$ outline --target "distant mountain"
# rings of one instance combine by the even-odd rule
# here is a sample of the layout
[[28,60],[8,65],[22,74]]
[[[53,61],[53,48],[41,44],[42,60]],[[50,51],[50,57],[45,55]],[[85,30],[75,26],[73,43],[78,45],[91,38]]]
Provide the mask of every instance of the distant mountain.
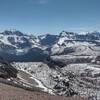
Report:
[[100,33],[95,31],[95,32],[88,33],[84,34],[78,34],[78,33],[62,31],[59,35],[52,35],[48,34],[44,35],[39,35],[41,36],[36,37],[32,35],[27,35],[21,32],[16,30],[14,31],[10,31],[6,30],[6,31],[0,33],[0,56],[4,56],[7,59],[17,61],[18,58],[18,61],[37,61],[43,60],[42,61],[48,56],[57,54],[65,54],[74,53],[72,52],[77,53],[78,48],[81,49],[79,53],[86,47],[92,52],[90,49],[91,46],[99,46],[100,44]]
[[36,60],[36,56],[40,56],[42,53],[42,49],[40,49],[41,47],[39,41],[39,39],[33,36],[27,35],[24,34],[19,31],[5,31],[1,33],[0,34],[0,53],[1,51],[0,55],[5,57],[5,59],[10,60],[8,59],[12,60],[11,59],[15,61],[16,61],[16,60],[21,58],[22,62],[23,60],[24,59],[29,59],[27,58],[29,55],[30,60],[32,56],[32,60],[33,59],[35,58]]
[[15,35],[20,36],[25,35],[21,32],[16,30],[14,32],[13,30],[11,31],[5,30],[4,32],[0,33],[0,34],[5,35]]
[[57,35],[53,35],[48,34],[39,36],[38,37],[41,43],[41,45],[50,46],[52,45],[57,41],[58,37]]

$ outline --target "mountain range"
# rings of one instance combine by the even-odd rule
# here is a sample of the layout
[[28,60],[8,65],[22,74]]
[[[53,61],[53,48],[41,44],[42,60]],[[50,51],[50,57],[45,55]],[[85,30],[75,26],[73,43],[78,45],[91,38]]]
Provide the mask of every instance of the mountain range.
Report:
[[2,56],[9,61],[42,61],[49,56],[54,55],[70,54],[74,54],[78,55],[80,53],[82,55],[90,55],[95,53],[92,53],[96,50],[95,55],[99,53],[100,47],[99,49],[100,43],[100,33],[95,31],[96,32],[87,33],[84,35],[72,32],[69,32],[63,31],[58,35],[53,35],[49,34],[37,36],[36,37],[32,35],[27,35],[19,31],[10,31],[6,30],[6,31],[0,33],[0,56]]

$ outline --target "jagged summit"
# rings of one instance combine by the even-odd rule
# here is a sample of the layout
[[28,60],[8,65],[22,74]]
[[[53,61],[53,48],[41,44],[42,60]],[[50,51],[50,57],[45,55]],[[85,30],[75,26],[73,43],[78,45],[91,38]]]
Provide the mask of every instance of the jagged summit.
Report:
[[67,36],[71,36],[76,34],[73,32],[62,31],[59,36],[63,37]]
[[5,30],[4,32],[0,33],[0,34],[7,35],[13,35],[22,36],[23,34],[23,33],[17,30]]

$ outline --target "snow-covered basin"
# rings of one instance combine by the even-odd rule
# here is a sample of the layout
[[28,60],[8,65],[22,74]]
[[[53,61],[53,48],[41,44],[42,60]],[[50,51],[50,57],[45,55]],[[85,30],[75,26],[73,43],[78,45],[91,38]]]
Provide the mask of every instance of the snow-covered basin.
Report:
[[[35,84],[35,86],[42,89],[42,91],[49,93],[54,95],[53,90],[48,88],[38,79],[33,75],[32,75],[28,72],[24,70],[20,70],[22,71],[28,74],[29,74],[30,77],[28,77],[32,79],[38,84]],[[21,76],[18,76],[25,82],[29,82],[26,80],[21,78]],[[32,85],[31,83],[27,83],[27,84]]]
[[17,62],[13,63],[14,67],[15,65],[17,69],[22,70],[29,73],[33,76],[34,76],[38,79],[47,87],[51,89],[53,89],[53,88],[56,84],[56,83],[51,77],[51,75],[55,76],[53,75],[58,75],[57,71],[56,71],[52,69],[46,64],[45,64],[42,62]]
[[92,74],[99,73],[100,73],[100,66],[98,65],[91,64],[85,63],[84,64],[80,63],[78,64],[70,64],[64,67],[63,70],[69,70],[74,72],[75,73],[79,73],[83,71],[85,71],[85,69],[89,69],[94,71],[92,71]]

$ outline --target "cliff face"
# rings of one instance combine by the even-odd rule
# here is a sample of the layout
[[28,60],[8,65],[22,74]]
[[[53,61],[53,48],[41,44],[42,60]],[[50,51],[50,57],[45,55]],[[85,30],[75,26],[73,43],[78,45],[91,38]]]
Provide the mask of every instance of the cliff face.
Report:
[[0,58],[0,78],[5,78],[5,79],[13,77],[14,78],[18,77],[17,76],[17,72],[18,72],[16,68],[15,68],[9,63],[2,58]]

